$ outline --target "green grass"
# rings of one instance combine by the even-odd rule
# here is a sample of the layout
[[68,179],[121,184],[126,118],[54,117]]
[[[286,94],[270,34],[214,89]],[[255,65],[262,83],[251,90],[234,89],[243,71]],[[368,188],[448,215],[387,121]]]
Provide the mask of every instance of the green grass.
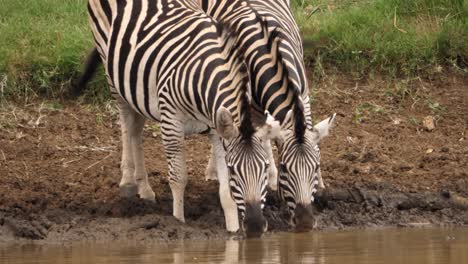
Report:
[[447,66],[463,71],[467,74],[468,54],[468,1],[462,0],[323,0],[295,0],[293,4],[295,17],[303,33],[306,54],[308,58],[320,66],[322,64],[331,65],[341,70],[354,71],[361,73],[378,72],[393,76],[440,73]]
[[[304,36],[307,60],[315,64],[314,72],[318,73],[326,71],[330,67],[353,73],[366,74],[373,72],[393,76],[426,73],[443,73],[449,67],[458,69],[466,74],[468,51],[468,1],[460,0],[291,0],[293,4],[293,11]],[[68,90],[72,79],[81,70],[84,57],[92,46],[92,39],[87,20],[86,0],[0,0],[0,101],[6,98],[28,102],[36,97],[59,98]],[[105,87],[105,77],[99,73],[87,97],[99,102],[108,98],[108,91]]]
[[31,97],[39,95],[55,97],[68,88],[71,77],[82,67],[82,58],[92,46],[92,38],[87,21],[86,0],[38,0],[30,1],[0,0],[0,78],[3,82],[1,97],[9,97],[20,98],[27,101]]

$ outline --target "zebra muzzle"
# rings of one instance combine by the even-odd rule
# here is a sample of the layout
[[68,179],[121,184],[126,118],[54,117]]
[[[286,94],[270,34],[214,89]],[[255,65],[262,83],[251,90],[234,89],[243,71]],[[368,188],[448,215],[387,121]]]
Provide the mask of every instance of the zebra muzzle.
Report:
[[311,204],[307,205],[298,204],[295,209],[294,213],[294,217],[295,229],[298,232],[305,232],[309,231],[313,228],[314,224],[314,220],[312,206]]
[[244,219],[242,225],[243,230],[248,238],[259,237],[267,230],[268,225],[266,220],[263,215],[261,207],[260,202],[250,204],[246,204],[245,218]]

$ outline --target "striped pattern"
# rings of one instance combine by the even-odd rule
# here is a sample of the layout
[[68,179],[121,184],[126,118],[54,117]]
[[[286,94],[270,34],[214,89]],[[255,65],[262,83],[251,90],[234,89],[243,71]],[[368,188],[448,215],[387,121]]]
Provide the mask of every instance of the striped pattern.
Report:
[[221,108],[227,109],[237,132],[231,138],[223,138],[223,142],[231,178],[230,184],[232,193],[239,210],[244,217],[245,204],[251,202],[263,203],[265,199],[267,178],[265,172],[268,162],[260,140],[256,135],[250,120],[247,92],[249,88],[247,71],[229,31],[218,25],[201,10],[196,0],[132,0],[119,0],[113,1],[89,0],[90,22],[97,48],[104,63],[110,87],[116,97],[121,99],[136,112],[150,119],[161,122],[161,131],[165,150],[169,165],[169,182],[174,196],[175,190],[182,189],[182,198],[187,174],[183,149],[184,125],[189,121],[196,121],[204,124],[213,129],[219,129],[220,125],[217,115]]
[[[289,208],[295,208],[297,203],[304,204],[304,205],[309,204],[316,190],[315,188],[300,188],[301,185],[314,186],[318,184],[317,174],[320,167],[320,154],[316,143],[310,140],[306,137],[304,142],[302,145],[296,144],[282,144],[283,154],[279,172],[279,178],[280,196],[287,204]],[[294,140],[286,140],[286,142],[294,142]],[[313,177],[310,177],[310,172],[313,172]],[[294,178],[290,176],[294,174]],[[292,134],[290,137],[294,137]]]
[[313,195],[316,191],[318,180],[320,173],[320,151],[318,145],[318,141],[313,132],[313,127],[310,106],[309,88],[306,75],[306,71],[303,59],[304,53],[299,29],[290,10],[289,1],[285,0],[249,0],[250,5],[258,12],[263,19],[267,21],[269,32],[273,32],[279,29],[280,31],[281,44],[279,48],[279,53],[287,71],[289,82],[288,89],[299,90],[302,103],[302,113],[295,112],[294,115],[299,115],[303,114],[305,119],[306,129],[303,142],[299,143],[291,134],[285,136],[280,147],[280,156],[279,185],[280,195],[287,203],[290,214],[294,220],[296,206],[299,204],[308,207],[314,199]]
[[[257,200],[258,194],[258,190],[262,190],[261,195],[261,208],[263,209],[266,198],[267,190],[267,177],[263,177],[266,175],[269,164],[266,163],[265,166],[261,166],[255,161],[264,158],[266,154],[260,145],[245,146],[245,143],[239,140],[234,140],[229,147],[235,149],[226,155],[226,159],[231,161],[227,163],[230,175],[230,182],[231,192],[240,212],[242,217],[245,217],[246,205],[244,201],[247,201],[253,203]],[[262,178],[252,177],[242,177],[239,175],[262,175]]]
[[[290,214],[293,218],[296,206],[300,204],[306,207],[311,205],[320,173],[319,169],[320,157],[317,137],[313,130],[309,97],[309,88],[306,77],[306,72],[303,60],[303,47],[298,27],[294,20],[289,7],[289,1],[277,0],[240,0],[234,1],[212,0],[199,0],[204,10],[216,20],[230,25],[236,32],[238,43],[245,51],[246,62],[248,66],[250,75],[254,105],[259,112],[267,110],[282,124],[283,132],[282,138],[278,140],[280,164],[279,177],[279,189],[280,195],[287,202]],[[292,109],[292,117],[288,119],[288,112]]]

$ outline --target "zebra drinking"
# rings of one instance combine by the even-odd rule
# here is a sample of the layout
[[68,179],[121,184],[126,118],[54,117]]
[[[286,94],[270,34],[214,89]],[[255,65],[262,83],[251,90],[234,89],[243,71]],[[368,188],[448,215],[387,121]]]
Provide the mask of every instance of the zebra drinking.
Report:
[[124,195],[133,195],[137,193],[144,199],[154,200],[155,195],[148,183],[142,148],[142,131],[146,118],[160,122],[162,138],[169,169],[169,183],[173,197],[173,215],[181,221],[185,221],[184,215],[183,198],[187,180],[187,172],[184,148],[184,134],[197,133],[209,127],[221,140],[213,140],[218,154],[216,161],[220,198],[225,215],[227,231],[236,232],[239,228],[238,212],[240,212],[242,226],[248,236],[258,236],[268,227],[262,212],[265,200],[269,159],[262,146],[262,141],[268,140],[275,134],[277,123],[269,122],[259,129],[255,129],[251,121],[248,93],[250,91],[247,70],[240,52],[228,30],[218,25],[199,8],[196,0],[154,0],[113,1],[101,0],[90,0],[88,6],[90,22],[97,49],[104,64],[110,88],[119,105],[122,130],[122,179],[119,185]]
[[[279,196],[287,203],[291,224],[296,225],[296,230],[309,230],[313,227],[312,208],[311,204],[317,183],[322,189],[324,187],[320,171],[320,151],[318,145],[319,141],[327,135],[335,119],[335,114],[313,126],[310,108],[310,103],[303,59],[303,50],[298,28],[290,11],[288,0],[241,0],[233,1],[211,0],[199,0],[200,4],[207,14],[216,20],[229,25],[236,31],[238,44],[245,52],[244,56],[249,69],[251,80],[253,105],[260,113],[267,109],[276,120],[280,121],[282,129],[281,135],[275,139],[279,150],[279,180],[277,181],[276,168],[270,164],[269,185],[274,191],[279,183]],[[216,170],[213,165],[213,154],[207,169],[207,178],[214,178],[210,175]],[[272,165],[274,163],[270,145],[267,141],[264,145]]]

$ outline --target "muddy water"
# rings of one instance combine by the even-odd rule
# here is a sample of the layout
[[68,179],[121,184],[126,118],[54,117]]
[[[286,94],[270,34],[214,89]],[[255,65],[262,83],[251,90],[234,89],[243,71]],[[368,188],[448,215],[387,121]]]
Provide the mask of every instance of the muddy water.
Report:
[[0,247],[0,263],[156,263],[414,263],[468,263],[468,227],[449,229],[399,229],[365,230],[330,232],[317,232],[305,234],[284,233],[266,235],[262,239],[217,241],[189,241],[176,243],[145,245],[125,245],[112,242],[105,244],[86,244],[67,246],[47,246],[31,245]]

